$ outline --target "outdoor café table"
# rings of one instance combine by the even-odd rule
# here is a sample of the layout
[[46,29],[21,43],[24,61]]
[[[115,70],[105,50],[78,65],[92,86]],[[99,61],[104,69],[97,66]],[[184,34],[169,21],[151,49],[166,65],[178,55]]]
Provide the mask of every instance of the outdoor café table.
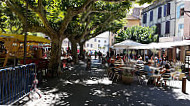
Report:
[[161,74],[154,74],[151,76],[149,77],[157,78],[161,77]]
[[122,66],[126,64],[115,64],[113,65],[118,66],[122,65]]
[[128,67],[119,67],[122,69],[130,70],[134,70],[136,68]]
[[117,62],[116,60],[115,64],[121,64],[121,62]]
[[135,64],[138,66],[144,66],[144,64]]
[[136,64],[135,67],[140,67],[144,68],[144,64]]
[[135,70],[135,68],[129,67],[120,67],[120,69],[124,70],[126,72],[133,72],[131,71]]
[[156,69],[158,72],[159,68],[160,67],[154,67],[150,66],[150,70],[151,69],[155,72]]

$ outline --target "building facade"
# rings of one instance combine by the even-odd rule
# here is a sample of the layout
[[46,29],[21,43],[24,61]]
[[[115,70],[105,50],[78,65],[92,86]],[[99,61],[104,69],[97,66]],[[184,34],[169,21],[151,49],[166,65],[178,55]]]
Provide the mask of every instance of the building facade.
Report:
[[129,28],[127,27],[137,26],[141,24],[141,12],[143,7],[134,7],[132,10],[132,14],[131,15],[127,15],[127,17],[125,18],[127,22],[125,26],[124,24],[124,29]]
[[163,1],[155,2],[142,10],[142,16],[141,25],[146,27],[148,26],[150,27],[155,25],[157,28],[157,33],[159,36],[159,42],[174,41],[181,40],[185,38],[183,37],[189,37],[190,35],[189,31],[188,31],[190,27],[190,23],[184,25],[184,22],[189,22],[190,20],[190,16],[187,15],[190,13],[185,13],[184,10],[187,11],[189,11],[190,9],[189,5],[190,1],[176,0],[161,0]]
[[[161,0],[163,1],[155,2],[142,10],[142,16],[141,25],[146,27],[148,26],[150,27],[155,25],[157,28],[157,33],[159,36],[159,42],[177,41],[190,38],[190,12],[189,14],[190,8],[190,1],[186,0]],[[187,46],[182,46],[180,47],[175,47],[171,49],[168,49],[166,53],[169,57],[169,60],[173,60],[175,61],[177,59],[182,61],[183,62],[184,62],[185,50],[189,49],[189,47]]]
[[113,40],[111,39],[113,39],[111,33],[107,31],[108,32],[105,32],[101,34],[96,37],[91,39],[85,43],[84,48],[85,50],[90,51],[90,50],[94,52],[96,49],[97,52],[100,51],[104,54],[106,54],[108,50],[109,46],[110,48],[110,42],[111,44]]

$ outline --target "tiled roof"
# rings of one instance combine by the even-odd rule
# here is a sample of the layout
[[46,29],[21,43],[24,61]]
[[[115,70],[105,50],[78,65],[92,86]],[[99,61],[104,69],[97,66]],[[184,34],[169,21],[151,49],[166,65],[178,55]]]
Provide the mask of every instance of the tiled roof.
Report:
[[132,15],[128,15],[127,18],[129,20],[140,20],[140,17]]

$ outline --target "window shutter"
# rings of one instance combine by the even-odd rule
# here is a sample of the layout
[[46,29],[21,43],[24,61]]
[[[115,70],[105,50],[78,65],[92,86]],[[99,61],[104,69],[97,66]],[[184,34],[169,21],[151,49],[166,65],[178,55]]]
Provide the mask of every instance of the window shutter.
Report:
[[146,23],[147,19],[147,14],[146,12],[143,16],[143,23]]
[[162,7],[159,7],[158,10],[158,19],[161,18],[162,14]]
[[161,24],[159,23],[157,24],[156,25],[156,32],[160,37],[161,33]]
[[150,21],[153,21],[153,11],[151,11],[150,14]]
[[166,23],[165,34],[169,34],[170,30],[170,21],[167,21]]
[[167,3],[167,15],[170,15],[170,3]]
[[168,5],[164,5],[164,18],[166,16],[167,6]]

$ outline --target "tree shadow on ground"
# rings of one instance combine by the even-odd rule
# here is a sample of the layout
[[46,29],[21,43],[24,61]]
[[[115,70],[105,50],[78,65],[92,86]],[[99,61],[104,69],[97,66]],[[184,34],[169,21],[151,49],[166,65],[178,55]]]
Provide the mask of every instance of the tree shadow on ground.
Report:
[[80,66],[80,68],[78,68],[74,71],[73,72],[69,78],[69,79],[60,78],[57,80],[52,80],[45,84],[41,87],[42,91],[49,91],[55,95],[57,96],[55,98],[53,104],[54,105],[78,106],[124,106],[133,105],[137,106],[142,105],[147,105],[176,106],[187,106],[190,104],[190,100],[186,99],[177,99],[177,94],[172,90],[173,88],[164,89],[152,86],[140,85],[139,86],[136,82],[130,85],[126,85],[119,83],[111,83],[106,76],[106,72],[102,69],[98,67],[94,66],[94,70],[90,70],[88,71],[84,70],[86,66]]

